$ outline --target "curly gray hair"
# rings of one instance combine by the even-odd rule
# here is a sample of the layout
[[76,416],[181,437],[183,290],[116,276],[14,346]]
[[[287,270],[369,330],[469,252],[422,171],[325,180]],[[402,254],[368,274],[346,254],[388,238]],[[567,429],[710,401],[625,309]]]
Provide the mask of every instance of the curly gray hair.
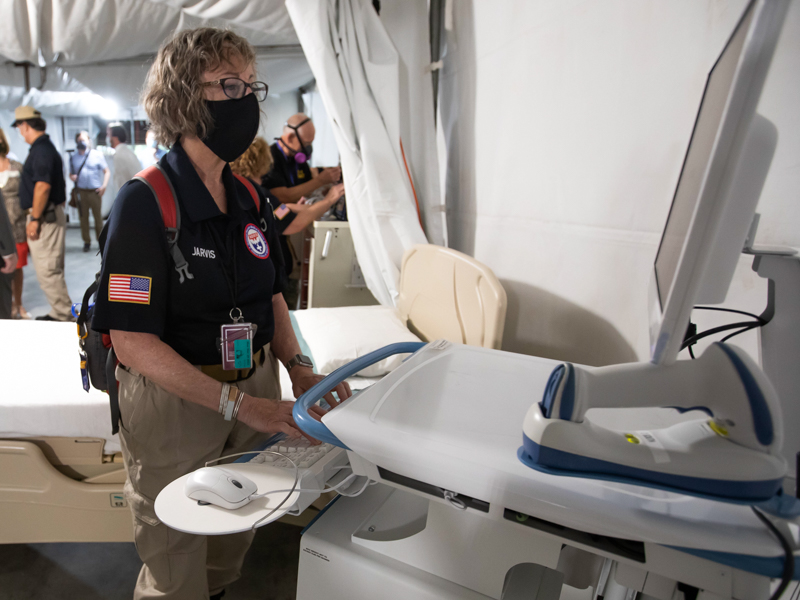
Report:
[[255,63],[255,51],[251,44],[244,38],[229,30],[205,27],[178,32],[162,45],[148,73],[142,96],[142,103],[151,122],[151,128],[157,140],[166,147],[171,147],[181,135],[197,135],[202,138],[208,131],[210,124],[210,115],[205,103],[201,77],[204,72],[215,69],[223,63],[241,61],[248,66]]

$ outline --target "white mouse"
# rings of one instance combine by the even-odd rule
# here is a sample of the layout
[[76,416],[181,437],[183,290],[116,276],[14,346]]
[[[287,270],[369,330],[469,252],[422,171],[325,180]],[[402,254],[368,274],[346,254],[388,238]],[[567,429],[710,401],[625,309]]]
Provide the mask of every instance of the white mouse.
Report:
[[229,509],[236,509],[246,505],[250,502],[251,496],[257,492],[257,485],[247,477],[222,467],[213,466],[200,468],[192,473],[187,479],[184,486],[185,494],[191,499]]

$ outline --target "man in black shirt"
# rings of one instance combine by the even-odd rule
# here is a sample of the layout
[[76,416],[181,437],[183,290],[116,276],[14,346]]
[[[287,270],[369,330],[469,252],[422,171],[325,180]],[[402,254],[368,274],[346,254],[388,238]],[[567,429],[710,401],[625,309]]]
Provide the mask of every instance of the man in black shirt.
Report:
[[[262,178],[262,187],[278,200],[276,208],[281,205],[294,206],[303,196],[308,196],[323,186],[336,183],[341,179],[341,168],[335,167],[317,170],[310,167],[308,161],[311,156],[315,130],[313,123],[304,113],[298,113],[287,119],[282,134],[270,148],[273,161],[272,169]],[[294,259],[290,253],[288,241],[284,234],[281,238],[287,278],[287,289],[285,293],[289,306],[293,308],[299,295],[299,281],[296,274],[292,277]],[[280,214],[285,214],[288,219],[292,218],[290,211],[285,210]],[[281,219],[276,211],[276,219]]]
[[30,252],[39,283],[51,307],[49,314],[36,318],[40,320],[65,321],[73,320],[71,313],[71,304],[64,276],[64,262],[66,219],[64,205],[66,198],[62,159],[45,132],[46,124],[39,111],[28,105],[15,109],[15,120],[12,124],[31,147],[21,173],[19,193],[20,205],[23,210],[30,211],[26,230]]
[[316,190],[325,185],[337,183],[341,177],[341,170],[338,166],[321,170],[312,169],[308,164],[311,154],[315,131],[313,123],[305,114],[299,113],[289,118],[284,127],[281,137],[270,147],[273,159],[273,166],[269,173],[262,179],[262,186],[284,204],[295,204],[302,196],[309,196]]

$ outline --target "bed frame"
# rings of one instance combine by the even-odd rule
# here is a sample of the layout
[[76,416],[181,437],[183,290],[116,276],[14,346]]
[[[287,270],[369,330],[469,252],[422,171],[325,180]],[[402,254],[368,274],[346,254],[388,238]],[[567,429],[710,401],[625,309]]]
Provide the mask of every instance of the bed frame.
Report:
[[0,543],[67,542],[109,542],[132,541],[132,517],[122,492],[125,476],[121,453],[110,455],[103,454],[105,440],[96,438],[48,437],[0,440],[0,539]]
[[[0,439],[0,543],[71,542],[109,542],[132,541],[132,518],[122,490],[126,475],[120,453],[105,454],[103,438],[42,437],[38,438]],[[443,338],[453,342],[493,348],[500,348],[506,311],[506,293],[490,269],[460,252],[432,245],[417,245],[407,251],[403,257],[399,290],[398,307],[410,330],[426,341]]]

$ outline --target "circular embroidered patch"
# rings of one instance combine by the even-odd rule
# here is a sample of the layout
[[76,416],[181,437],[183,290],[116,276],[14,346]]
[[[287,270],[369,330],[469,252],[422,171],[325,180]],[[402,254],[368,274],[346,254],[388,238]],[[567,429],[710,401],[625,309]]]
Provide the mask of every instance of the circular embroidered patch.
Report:
[[260,259],[265,259],[269,257],[269,246],[261,230],[255,224],[248,224],[245,228],[244,233],[244,237],[247,248],[254,256]]

